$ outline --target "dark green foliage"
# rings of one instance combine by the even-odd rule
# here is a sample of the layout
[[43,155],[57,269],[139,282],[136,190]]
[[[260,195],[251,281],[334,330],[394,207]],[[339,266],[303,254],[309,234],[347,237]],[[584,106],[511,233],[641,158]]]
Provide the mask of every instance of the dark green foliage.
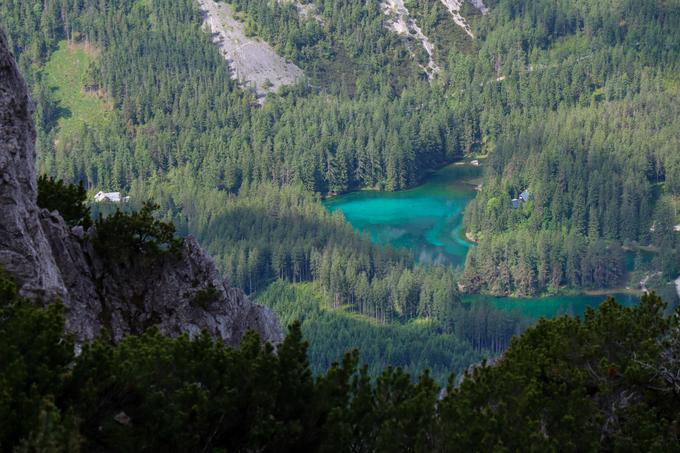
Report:
[[90,209],[87,205],[87,193],[81,181],[79,185],[65,184],[63,180],[56,180],[55,178],[42,175],[38,178],[38,192],[37,203],[39,207],[48,209],[49,211],[57,210],[68,225],[72,227],[78,225],[80,225],[87,229],[92,225],[92,221],[90,213]]
[[216,300],[219,295],[218,290],[212,285],[200,291],[194,296],[191,304],[199,307],[205,310],[207,310],[210,304]]
[[8,305],[13,302],[17,300],[17,291],[16,282],[11,278],[7,274],[4,269],[0,269],[0,297],[3,302],[2,306]]
[[113,214],[106,217],[100,215],[95,224],[96,233],[94,244],[103,256],[112,259],[129,259],[133,257],[155,257],[161,254],[180,255],[181,251],[183,240],[175,237],[175,226],[171,223],[161,221],[154,218],[153,213],[160,207],[152,202],[146,201],[140,210],[129,213],[119,210]]
[[68,446],[73,444],[77,447],[77,427],[72,413],[61,414],[54,404],[54,397],[60,395],[68,376],[68,370],[72,364],[74,343],[72,338],[64,333],[63,307],[56,303],[44,309],[35,307],[28,302],[17,297],[15,282],[0,268],[0,450],[10,451],[12,446],[18,446],[22,440],[27,451],[36,451],[31,449],[52,447],[54,451],[69,451]]
[[367,367],[358,367],[359,354],[355,350],[314,378],[311,372],[299,322],[292,324],[288,335],[276,352],[252,333],[245,335],[239,349],[230,349],[206,336],[167,338],[153,328],[141,336],[128,336],[117,346],[101,339],[86,345],[76,358],[71,337],[63,333],[63,318],[59,304],[39,309],[16,297],[14,283],[4,275],[0,277],[0,442],[3,450],[32,451],[221,451],[487,451],[503,449],[530,451],[655,450],[678,450],[678,352],[680,348],[680,317],[664,318],[662,301],[653,295],[643,297],[638,307],[622,308],[611,299],[579,319],[566,317],[544,321],[517,337],[496,367],[478,369],[455,388],[451,377],[444,399],[438,401],[440,388],[425,371],[416,382],[399,368],[388,367],[371,382]]
[[443,433],[445,442],[453,442],[465,451],[471,449],[488,451],[495,449],[550,451],[637,450],[677,450],[677,392],[672,390],[673,382],[664,382],[657,370],[666,355],[667,342],[677,345],[679,340],[676,322],[663,317],[663,304],[655,295],[643,297],[638,308],[623,308],[610,299],[595,310],[588,311],[583,320],[565,317],[540,323],[513,341],[498,367],[479,370],[472,379],[467,379],[441,403],[442,426],[450,427],[453,422],[457,428]]
[[425,375],[418,384],[412,384],[408,375],[398,370],[387,369],[374,388],[366,381],[361,390],[372,403],[365,405],[365,431],[381,436],[379,440],[334,437],[342,425],[351,426],[359,402],[352,396],[358,379],[356,355],[350,354],[339,364],[334,364],[326,374],[318,378],[312,378],[306,358],[307,343],[302,340],[299,324],[293,324],[287,337],[274,354],[271,346],[261,344],[256,335],[246,335],[239,350],[232,350],[211,341],[205,334],[191,341],[185,337],[168,339],[153,331],[139,337],[129,337],[116,347],[99,342],[84,349],[72,373],[72,379],[67,387],[68,401],[82,417],[81,431],[85,440],[84,449],[102,448],[108,451],[191,451],[204,448],[209,449],[279,451],[345,450],[345,443],[362,442],[368,445],[408,446],[421,441],[424,421],[433,420],[432,405],[438,387]]
[[[215,190],[235,194],[266,182],[278,185],[299,184],[311,192],[334,193],[365,187],[399,190],[417,183],[428,170],[470,152],[489,153],[484,188],[466,215],[467,228],[483,243],[469,261],[467,287],[498,293],[534,294],[569,287],[597,287],[618,285],[623,275],[618,246],[628,241],[654,245],[664,252],[655,266],[669,276],[677,271],[677,234],[667,228],[680,191],[677,122],[680,12],[674,2],[642,0],[569,2],[500,0],[492,3],[490,13],[482,17],[466,4],[464,11],[477,37],[472,41],[456,28],[438,0],[409,1],[408,8],[435,44],[436,59],[444,69],[432,84],[420,79],[408,53],[418,54],[418,44],[386,31],[379,2],[312,2],[325,25],[299,17],[293,4],[234,0],[249,27],[307,70],[312,86],[291,87],[258,108],[249,92],[236,88],[218,52],[200,29],[198,9],[192,0],[111,1],[102,9],[97,1],[5,1],[0,8],[0,15],[36,98],[39,128],[39,169],[69,181],[86,180],[87,186],[132,188],[141,180],[181,187],[190,175],[195,185],[192,201],[208,196]],[[38,70],[62,39],[88,41],[103,51],[89,78],[115,101],[110,123],[100,130],[84,128],[77,136],[55,141],[54,119],[60,115]],[[509,200],[527,186],[536,196],[519,210],[509,210]],[[193,208],[179,199],[168,217]],[[649,232],[656,217],[662,219],[658,235]],[[206,233],[203,242],[220,241]],[[570,253],[567,242],[579,248]]]

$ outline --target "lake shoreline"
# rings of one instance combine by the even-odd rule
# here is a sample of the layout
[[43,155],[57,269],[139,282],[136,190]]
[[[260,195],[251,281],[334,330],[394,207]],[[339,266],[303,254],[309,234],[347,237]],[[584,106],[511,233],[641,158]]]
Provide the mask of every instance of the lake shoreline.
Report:
[[[410,250],[418,263],[425,265],[464,266],[469,249],[476,246],[478,238],[464,228],[463,220],[466,207],[476,194],[475,188],[481,182],[482,167],[460,160],[429,173],[418,186],[403,190],[390,192],[378,190],[374,187],[323,198],[322,202],[330,212],[340,211],[356,231],[369,236],[374,243]],[[502,296],[480,293],[462,293],[463,300],[486,300],[500,308],[530,312],[530,316],[553,316],[567,312],[581,314],[586,306],[596,306],[612,294],[625,304],[636,304],[641,291],[622,285],[615,288],[580,290],[562,288],[555,294],[544,294],[532,297]]]
[[[467,168],[482,168],[465,161],[466,157],[446,163],[438,167],[427,170],[416,184],[411,186],[394,191],[388,191],[376,186],[364,186],[340,193],[333,193],[319,194],[320,200],[325,201],[331,201],[337,198],[355,193],[368,192],[400,193],[419,188],[427,183],[427,179],[446,168],[452,166]],[[467,184],[471,186],[471,191],[475,191],[479,181],[483,179],[482,175],[474,178],[460,180],[463,184]]]
[[479,292],[471,293],[463,292],[464,297],[469,297],[477,296],[493,298],[511,298],[519,300],[523,300],[559,297],[576,297],[583,296],[594,297],[599,296],[608,297],[612,295],[624,295],[640,297],[644,294],[644,290],[628,287],[615,287],[611,288],[587,289],[580,289],[566,288],[555,293],[544,293],[526,296],[521,296],[513,293],[507,294],[496,294],[484,292]]
[[[528,297],[522,298],[503,296],[488,296],[476,294],[465,295],[461,298],[463,302],[471,304],[480,303],[486,303],[497,309],[510,312],[518,312],[529,319],[552,318],[563,315],[580,316],[584,314],[588,308],[595,308],[605,301],[606,297],[599,295],[588,295],[581,293],[566,295],[555,295],[539,297]],[[632,294],[610,293],[617,303],[626,307],[634,306],[639,302],[639,298]]]

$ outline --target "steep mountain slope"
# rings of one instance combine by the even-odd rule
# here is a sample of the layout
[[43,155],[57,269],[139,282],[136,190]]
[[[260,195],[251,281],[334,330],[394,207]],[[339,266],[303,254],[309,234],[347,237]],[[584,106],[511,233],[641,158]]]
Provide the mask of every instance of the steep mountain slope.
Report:
[[[421,68],[427,73],[430,80],[441,71],[441,64],[437,62],[437,58],[441,59],[442,55],[446,55],[451,51],[441,44],[437,48],[434,42],[442,39],[435,34],[440,30],[430,30],[435,35],[429,36],[424,33],[415,16],[402,0],[388,0],[381,3],[381,8],[390,19],[387,24],[388,28],[399,35],[405,36],[420,43],[427,54],[428,60],[426,64],[420,64]],[[450,18],[459,30],[452,30],[449,22],[442,24],[444,28],[448,29],[446,34],[456,36],[460,30],[465,34],[467,39],[475,39],[469,20],[462,15],[461,10],[465,4],[465,0],[441,0],[440,2],[449,14]],[[426,21],[430,21],[435,6],[430,2],[411,1],[407,3],[419,9],[417,13]],[[489,10],[484,4],[482,0],[477,0],[469,2],[483,15],[487,14]],[[413,57],[418,61],[418,57],[412,53]]]
[[230,345],[237,344],[244,332],[253,328],[267,341],[278,342],[281,338],[281,331],[276,318],[269,309],[251,303],[240,290],[231,287],[221,279],[212,259],[190,238],[184,241],[180,257],[165,256],[148,261],[140,258],[125,262],[116,261],[94,249],[91,239],[98,233],[91,229],[85,233],[81,227],[69,228],[58,213],[39,209],[36,203],[35,136],[30,98],[7,46],[5,35],[0,31],[0,243],[0,265],[18,281],[21,295],[48,303],[58,298],[65,305],[66,327],[80,341],[92,340],[104,328],[110,331],[114,340],[120,341],[126,334],[142,332],[152,325],[157,325],[162,332],[174,336],[185,333],[196,336],[203,328]]
[[403,0],[388,0],[382,3],[383,12],[389,17],[388,27],[398,34],[406,36],[419,42],[427,53],[428,57],[428,61],[425,66],[421,66],[427,73],[431,80],[441,69],[434,60],[433,55],[433,45],[417,24],[415,20],[411,17],[408,10],[404,4]]
[[[450,13],[455,24],[462,28],[469,37],[474,38],[474,35],[468,22],[461,14],[460,11],[463,4],[463,0],[441,0],[442,4],[446,7],[449,12]],[[480,6],[477,7],[484,13],[484,8],[483,3],[480,2]]]

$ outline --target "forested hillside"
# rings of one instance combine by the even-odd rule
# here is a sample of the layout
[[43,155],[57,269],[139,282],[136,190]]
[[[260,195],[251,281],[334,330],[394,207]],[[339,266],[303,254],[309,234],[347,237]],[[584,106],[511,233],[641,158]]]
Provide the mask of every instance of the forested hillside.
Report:
[[[251,31],[268,40],[278,51],[304,68],[310,80],[269,99],[262,109],[230,80],[227,68],[199,26],[198,6],[189,0],[116,1],[101,9],[96,2],[21,2],[9,0],[0,10],[22,67],[34,89],[40,126],[40,171],[73,181],[83,180],[89,188],[128,189],[155,176],[163,184],[177,171],[194,185],[196,199],[213,190],[234,194],[260,184],[299,185],[311,192],[338,193],[363,187],[397,190],[416,184],[431,169],[471,152],[489,156],[484,188],[468,210],[465,225],[482,246],[470,254],[464,283],[468,290],[508,294],[536,294],[568,287],[598,288],[620,285],[624,274],[621,244],[634,248],[639,244],[663,250],[653,265],[669,278],[677,272],[677,236],[670,227],[678,223],[676,206],[679,175],[677,107],[680,14],[677,2],[645,1],[563,3],[498,1],[484,17],[468,4],[465,11],[473,26],[475,39],[450,26],[448,13],[440,2],[410,2],[409,10],[435,44],[436,59],[445,68],[431,83],[410,57],[411,43],[387,30],[377,2],[315,3],[316,18],[300,15],[292,3],[234,2]],[[60,41],[87,46],[95,50],[81,83],[115,107],[105,122],[83,122],[80,128],[59,126],[59,118],[73,114],[52,95],[50,61]],[[203,239],[237,257],[230,245],[242,237],[205,234]],[[532,201],[513,211],[510,201],[526,188],[532,193]],[[289,250],[305,236],[280,241]],[[184,197],[174,214],[195,202]],[[234,268],[234,258],[223,257],[226,271]]]
[[[653,267],[669,279],[678,274],[678,234],[672,229],[679,221],[677,209],[680,162],[680,127],[678,111],[680,48],[680,4],[676,2],[634,1],[614,2],[564,2],[557,8],[550,2],[500,2],[484,24],[485,46],[481,49],[496,61],[492,86],[478,105],[483,123],[479,129],[491,142],[485,184],[479,196],[469,205],[465,223],[471,235],[480,241],[480,247],[467,257],[465,282],[470,289],[502,293],[530,294],[557,290],[563,286],[593,288],[621,285],[625,269],[621,244],[634,251],[641,244],[659,252]],[[512,210],[510,201],[527,188],[531,200]]]
[[[455,309],[470,310],[460,304],[455,278],[451,269],[417,267],[409,255],[372,246],[367,239],[356,237],[342,218],[328,214],[312,193],[340,192],[364,186],[393,190],[416,184],[426,171],[462,155],[460,129],[444,105],[443,87],[435,89],[416,75],[408,84],[403,73],[399,82],[367,84],[359,80],[351,85],[364,88],[348,94],[340,82],[326,81],[322,89],[302,86],[269,99],[261,109],[250,94],[239,89],[230,79],[226,66],[199,25],[198,7],[191,2],[154,1],[148,2],[120,1],[98,10],[96,3],[54,2],[28,9],[25,2],[3,4],[2,11],[20,61],[34,87],[39,127],[39,170],[70,181],[82,181],[90,188],[128,191],[135,200],[155,199],[161,206],[166,220],[174,220],[182,233],[193,233],[212,253],[231,281],[252,294],[280,277],[295,282],[314,280],[332,306],[374,318],[382,323],[407,321],[419,317],[440,323],[437,329],[454,334],[450,313]],[[89,116],[77,121],[78,110],[58,103],[50,94],[56,75],[51,71],[60,42],[62,47],[88,50],[89,62],[81,76],[83,103],[93,92],[114,106],[104,121],[92,122]],[[500,350],[520,328],[514,320],[507,327],[501,315],[486,332],[487,315],[479,313],[475,318],[485,326],[467,347],[468,357]],[[373,53],[355,51],[355,62],[369,61]],[[390,40],[392,49],[402,48],[398,40]],[[417,371],[433,357],[426,354]],[[460,366],[470,360],[457,355]],[[63,117],[70,119],[69,128],[63,127]],[[455,341],[466,341],[458,331]],[[337,346],[326,352],[336,354]]]
[[[442,103],[442,96],[434,96],[426,83],[414,83],[406,93],[381,83],[365,88],[365,96],[314,95],[304,86],[286,96],[277,97],[260,110],[251,95],[236,88],[226,66],[199,25],[198,5],[190,0],[175,2],[155,0],[149,2],[119,0],[99,9],[96,2],[46,2],[35,2],[35,8],[24,2],[4,2],[2,13],[23,71],[29,73],[39,107],[43,152],[39,168],[62,178],[86,181],[90,187],[127,188],[137,179],[167,172],[171,168],[188,167],[204,186],[237,192],[243,182],[273,181],[279,184],[298,183],[315,192],[339,192],[362,186],[376,186],[394,190],[416,183],[426,170],[445,163],[462,151],[456,148],[458,129]],[[85,42],[101,50],[101,55],[87,71],[86,85],[104,91],[116,105],[116,118],[103,128],[87,128],[55,141],[54,119],[60,115],[59,106],[50,105],[45,74],[38,70],[63,39]]]
[[[639,285],[626,274],[663,286],[680,273],[680,0],[489,0],[485,14],[465,0],[460,11],[471,26],[469,35],[455,23],[441,0],[406,0],[404,5],[432,44],[437,73],[424,71],[429,57],[419,42],[394,32],[392,18],[379,0],[311,0],[312,14],[301,14],[297,2],[231,0],[247,30],[303,69],[307,78],[258,102],[252,92],[239,87],[202,23],[195,0],[2,0],[0,21],[34,96],[39,172],[58,179],[41,181],[81,199],[84,191],[61,183],[81,183],[90,195],[102,189],[131,195],[130,211],[151,199],[160,205],[159,220],[142,210],[147,222],[172,221],[182,235],[193,234],[213,255],[227,279],[273,309],[287,323],[302,318],[276,352],[250,334],[236,351],[203,335],[170,339],[152,329],[115,345],[104,336],[74,353],[74,340],[64,333],[62,307],[37,308],[18,297],[14,282],[0,270],[0,390],[0,450],[29,451],[225,450],[302,451],[654,450],[678,449],[678,392],[679,316],[665,317],[663,303],[654,295],[645,295],[639,306],[624,309],[610,300],[581,319],[564,317],[530,326],[517,314],[495,310],[487,303],[464,303],[460,291],[528,295]],[[356,233],[340,214],[329,214],[321,199],[354,190],[398,191],[418,184],[434,169],[461,159],[479,163],[485,175],[464,217],[468,237],[475,241],[463,270],[419,264],[407,251],[378,246]],[[459,382],[467,365],[504,352],[496,367],[478,369]],[[94,213],[113,212],[113,205],[97,204]],[[118,213],[107,224],[139,217]],[[89,219],[86,208],[67,217]],[[118,249],[114,233],[108,252]]]
[[[161,205],[163,219],[174,221],[182,233],[192,233],[210,250],[229,279],[253,294],[264,291],[273,281],[310,282],[327,305],[384,322],[434,321],[482,354],[502,349],[521,324],[460,304],[458,280],[466,291],[522,295],[625,285],[625,253],[653,253],[654,259],[634,268],[644,274],[663,273],[663,284],[678,273],[677,195],[680,179],[678,106],[680,38],[680,5],[677,1],[647,0],[554,2],[501,0],[490,2],[485,16],[466,1],[462,10],[472,28],[474,39],[453,23],[443,3],[435,0],[406,2],[410,12],[434,44],[434,58],[442,69],[431,81],[419,65],[424,58],[410,40],[390,32],[379,1],[313,2],[317,16],[300,15],[293,3],[232,1],[248,28],[302,68],[309,79],[270,95],[261,107],[251,93],[238,87],[202,25],[198,4],[191,0],[56,0],[8,0],[0,3],[0,18],[35,97],[40,172],[72,182],[82,181],[88,190],[121,190],[132,195],[136,205],[151,197]],[[418,265],[408,253],[371,246],[369,239],[357,237],[340,216],[328,214],[319,203],[321,197],[359,189],[398,190],[418,184],[431,170],[464,157],[479,158],[486,173],[481,190],[466,212],[466,229],[479,244],[470,252],[462,277],[450,269]],[[458,320],[471,316],[492,326],[469,337],[451,327],[452,312]],[[527,188],[531,198],[514,210],[511,200]]]

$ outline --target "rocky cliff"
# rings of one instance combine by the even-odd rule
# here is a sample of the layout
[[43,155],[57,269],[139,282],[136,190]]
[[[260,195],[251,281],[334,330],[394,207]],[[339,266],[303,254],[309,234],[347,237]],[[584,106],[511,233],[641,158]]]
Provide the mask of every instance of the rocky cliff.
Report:
[[36,203],[37,193],[35,168],[35,130],[32,118],[32,106],[27,88],[10,53],[4,33],[0,30],[0,265],[17,279],[22,296],[44,303],[60,299],[65,306],[66,329],[74,334],[81,342],[91,340],[105,327],[117,341],[129,333],[139,333],[154,324],[167,335],[195,334],[205,329],[229,345],[236,345],[247,330],[254,329],[267,341],[279,342],[282,334],[277,318],[269,309],[250,302],[241,290],[229,286],[220,276],[213,261],[192,238],[185,239],[181,257],[160,257],[151,263],[144,260],[122,263],[98,255],[90,239],[97,233],[92,229],[86,232],[79,227],[70,229],[58,213],[39,209]]

